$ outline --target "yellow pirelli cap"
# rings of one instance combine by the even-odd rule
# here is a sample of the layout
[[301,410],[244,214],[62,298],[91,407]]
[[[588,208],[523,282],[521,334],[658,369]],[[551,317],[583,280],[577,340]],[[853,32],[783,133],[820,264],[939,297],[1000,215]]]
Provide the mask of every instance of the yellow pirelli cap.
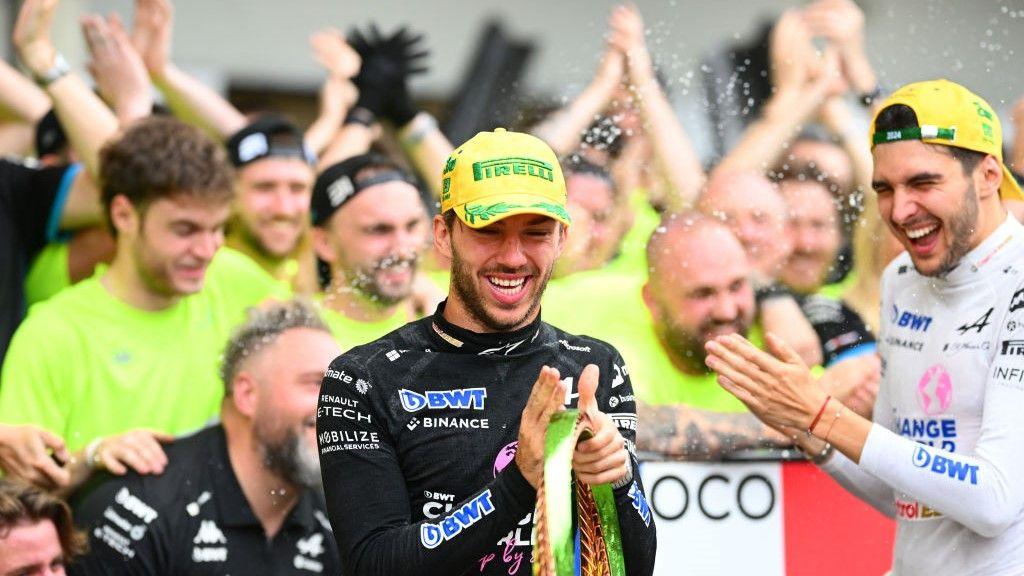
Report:
[[491,132],[480,132],[455,150],[447,160],[442,173],[441,212],[453,209],[460,220],[470,227],[480,228],[504,218],[520,214],[537,214],[552,217],[568,226],[572,222],[566,210],[566,187],[557,156],[545,142],[531,135],[498,128]]
[[[871,123],[871,147],[890,142],[905,140],[919,140],[926,143],[958,147],[995,156],[1003,166],[1003,178],[1000,188],[1000,195],[1003,199],[1024,200],[1024,194],[1016,180],[1003,162],[1001,125],[997,115],[985,100],[961,85],[944,79],[907,84],[893,93],[880,105]],[[906,105],[914,111],[918,120],[918,127],[879,131],[875,129],[878,113],[888,107],[897,104]]]

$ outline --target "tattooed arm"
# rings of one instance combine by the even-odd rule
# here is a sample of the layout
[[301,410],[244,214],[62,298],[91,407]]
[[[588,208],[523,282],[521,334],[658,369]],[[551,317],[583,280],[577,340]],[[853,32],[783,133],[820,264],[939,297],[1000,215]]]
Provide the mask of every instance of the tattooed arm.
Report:
[[734,451],[767,447],[787,447],[793,445],[787,438],[763,424],[750,413],[726,413],[701,410],[684,405],[669,405],[653,406],[637,401],[638,422],[637,449],[642,452],[654,452],[686,459],[703,460],[713,460],[720,459]]

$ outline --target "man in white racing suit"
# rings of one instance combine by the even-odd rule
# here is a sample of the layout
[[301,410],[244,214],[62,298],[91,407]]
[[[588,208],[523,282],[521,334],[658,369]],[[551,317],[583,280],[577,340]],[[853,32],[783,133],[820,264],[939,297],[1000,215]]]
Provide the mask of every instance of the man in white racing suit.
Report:
[[882,322],[878,346],[882,361],[882,384],[871,424],[816,387],[798,357],[775,338],[767,338],[772,355],[760,352],[735,337],[723,337],[709,344],[709,365],[719,373],[719,381],[748,405],[763,421],[786,431],[847,489],[899,521],[892,574],[1024,575],[1024,295],[1024,227],[1005,210],[1000,199],[1021,199],[1021,189],[1002,163],[999,119],[984,100],[955,83],[939,80],[906,85],[884,101],[872,123],[873,183],[882,217],[907,250],[887,267],[882,280]]

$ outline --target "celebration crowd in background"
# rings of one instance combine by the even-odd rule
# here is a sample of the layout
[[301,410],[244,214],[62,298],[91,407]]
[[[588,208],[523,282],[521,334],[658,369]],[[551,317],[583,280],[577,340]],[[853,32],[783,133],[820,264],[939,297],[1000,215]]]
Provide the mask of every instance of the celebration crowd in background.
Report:
[[[316,121],[304,127],[271,110],[244,112],[173,62],[171,44],[174,21],[170,0],[136,0],[131,18],[88,16],[81,21],[92,81],[69,69],[50,37],[56,0],[24,0],[12,37],[20,64],[0,64],[0,238],[0,574],[109,573],[112,566],[131,566],[131,573],[166,573],[174,561],[229,562],[236,573],[338,573],[341,562],[322,501],[316,421],[321,379],[334,357],[432,313],[448,292],[449,262],[433,245],[433,219],[447,190],[440,175],[454,146],[410,89],[409,79],[429,67],[424,30],[320,30],[310,43],[325,73]],[[852,0],[819,0],[781,15],[770,32],[767,73],[772,91],[735,145],[711,166],[702,164],[661,80],[636,6],[617,6],[608,19],[604,52],[589,84],[561,107],[518,129],[541,138],[560,156],[572,229],[543,297],[542,319],[568,332],[600,338],[620,350],[636,397],[635,452],[682,459],[718,459],[740,450],[791,447],[791,440],[757,421],[705,365],[705,343],[722,334],[740,333],[759,346],[770,331],[793,347],[833,398],[870,418],[882,368],[874,343],[881,316],[878,279],[902,248],[877,213],[866,118],[885,93],[864,50],[864,15]],[[1024,104],[1013,110],[1018,138],[1006,155],[1009,168],[1024,170]]]

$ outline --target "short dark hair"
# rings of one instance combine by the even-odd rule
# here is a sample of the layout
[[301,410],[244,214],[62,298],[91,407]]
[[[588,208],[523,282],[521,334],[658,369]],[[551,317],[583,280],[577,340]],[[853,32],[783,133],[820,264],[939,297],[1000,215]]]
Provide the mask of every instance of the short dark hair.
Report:
[[107,216],[114,196],[125,196],[141,213],[155,200],[185,195],[218,204],[228,203],[233,197],[233,170],[223,146],[215,142],[199,129],[170,117],[149,117],[134,124],[118,138],[106,144],[100,152],[100,173],[102,200]]
[[[880,111],[875,121],[873,132],[895,131],[907,128],[919,128],[919,121],[914,110],[905,104],[893,104]],[[935,145],[942,149],[947,151],[960,163],[965,176],[970,174],[984,158],[987,154],[955,146]]]
[[48,520],[52,522],[55,527],[66,562],[85,552],[88,543],[85,535],[75,530],[69,506],[62,500],[34,486],[9,478],[0,478],[0,538],[6,538],[10,531],[21,523],[36,523]]

